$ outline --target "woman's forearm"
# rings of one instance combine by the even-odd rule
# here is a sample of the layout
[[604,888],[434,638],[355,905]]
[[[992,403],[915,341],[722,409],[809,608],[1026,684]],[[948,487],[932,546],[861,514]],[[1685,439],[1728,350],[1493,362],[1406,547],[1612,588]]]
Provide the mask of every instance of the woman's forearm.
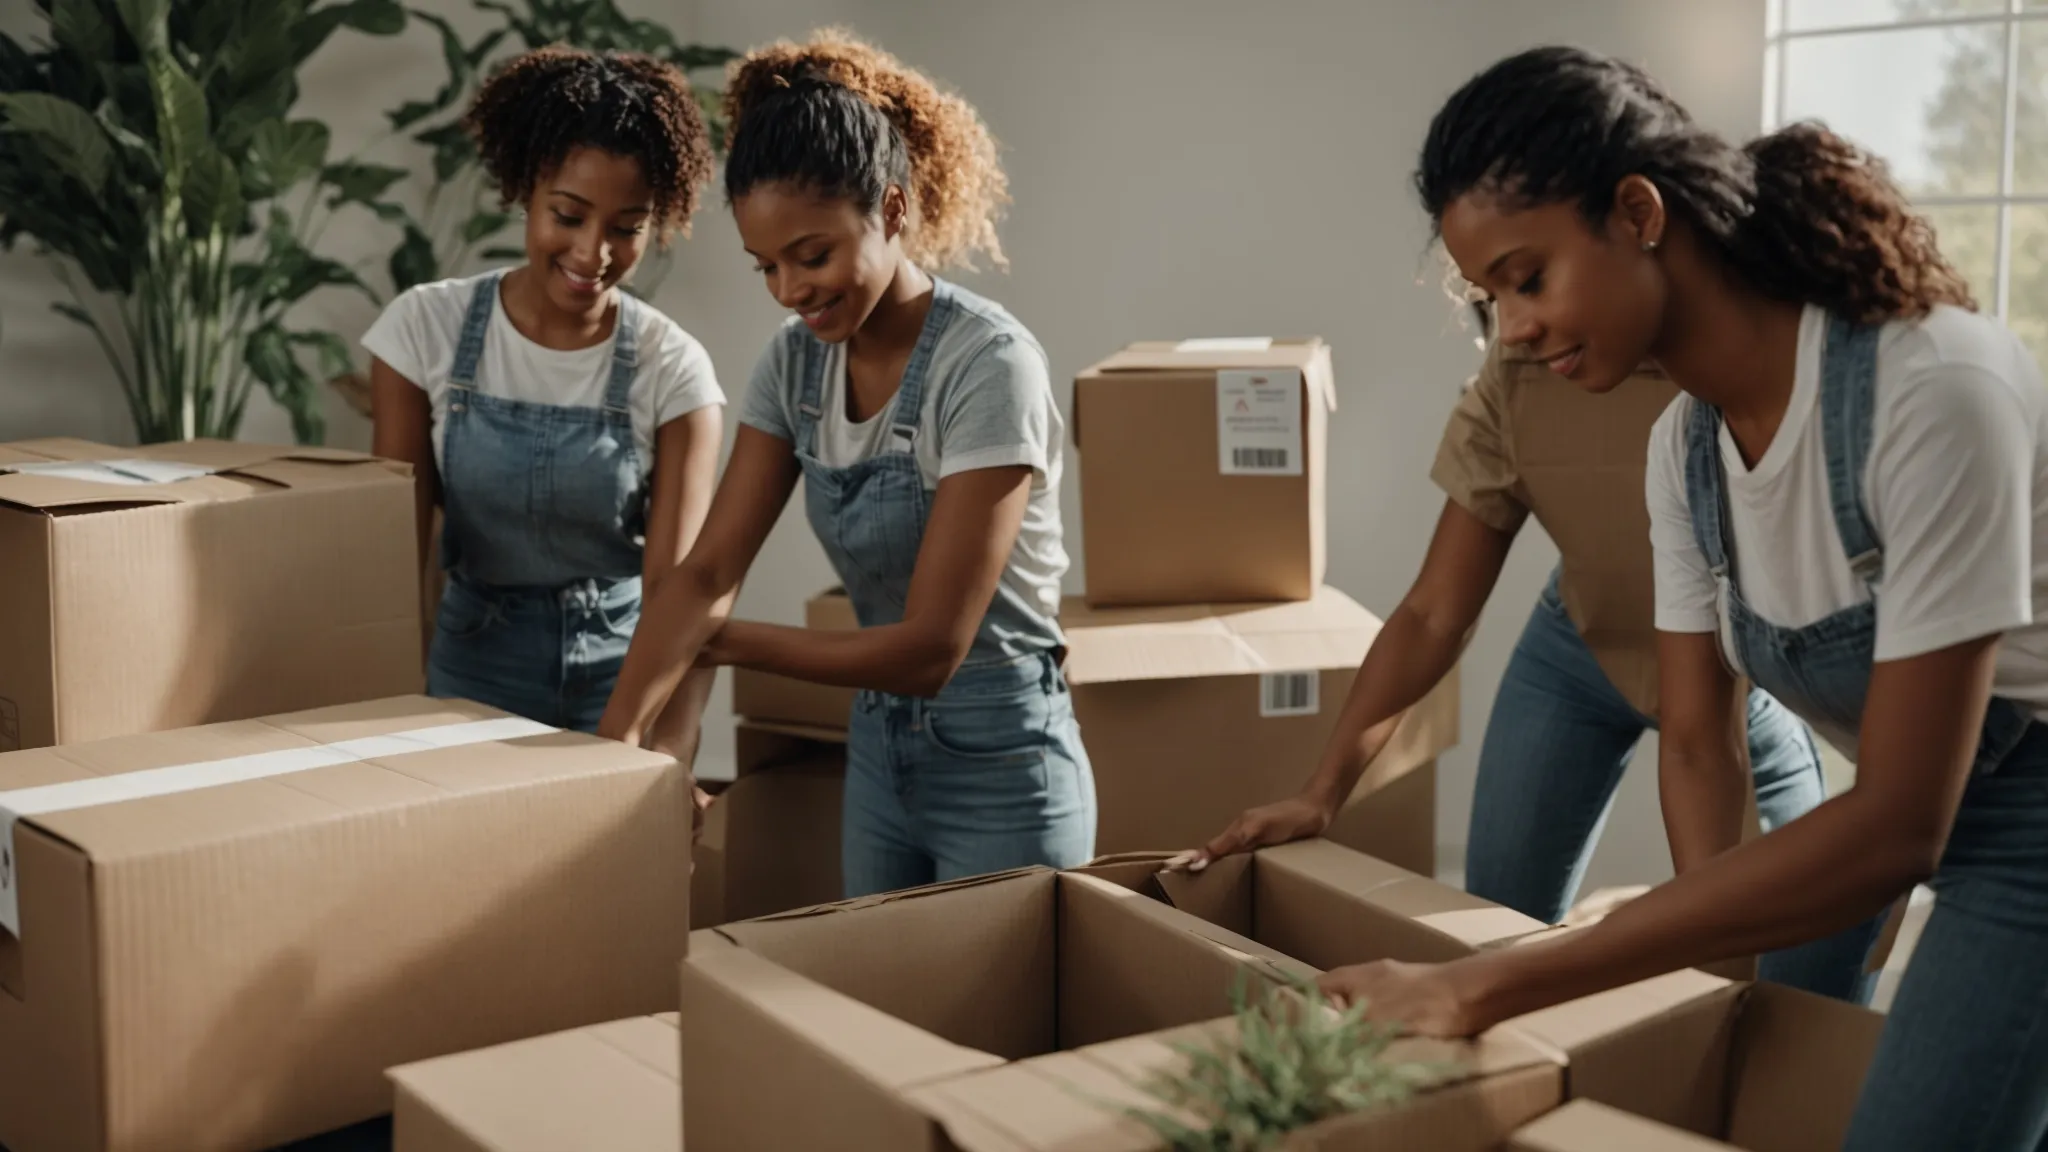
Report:
[[1911,843],[1889,838],[1853,792],[1826,802],[1786,827],[1721,853],[1615,910],[1596,924],[1541,943],[1489,953],[1462,962],[1477,971],[1477,996],[1484,1019],[1495,1022],[1568,1000],[1679,969],[1783,948],[1836,933],[1872,917],[1924,876],[1924,858]]
[[719,589],[714,579],[686,562],[673,569],[649,592],[599,730],[603,735],[636,743],[642,741],[669,706],[686,676],[690,674],[705,643],[723,626],[738,589]]
[[718,662],[815,683],[921,697],[935,696],[950,679],[962,655],[949,637],[909,622],[861,629],[808,629],[741,620],[728,622],[712,645]]
[[1391,739],[1403,716],[1448,674],[1462,652],[1467,629],[1458,629],[1459,620],[1436,625],[1405,603],[1390,616],[1368,652],[1321,761],[1303,793],[1334,814],[1351,793],[1370,764]]

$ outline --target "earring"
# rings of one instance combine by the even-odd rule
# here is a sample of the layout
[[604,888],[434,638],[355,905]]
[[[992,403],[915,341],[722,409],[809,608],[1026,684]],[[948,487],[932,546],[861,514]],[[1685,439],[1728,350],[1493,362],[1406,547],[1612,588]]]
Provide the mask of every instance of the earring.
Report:
[[1659,246],[1659,241],[1652,239],[1648,240],[1644,240],[1641,244],[1641,250],[1647,253],[1655,252]]

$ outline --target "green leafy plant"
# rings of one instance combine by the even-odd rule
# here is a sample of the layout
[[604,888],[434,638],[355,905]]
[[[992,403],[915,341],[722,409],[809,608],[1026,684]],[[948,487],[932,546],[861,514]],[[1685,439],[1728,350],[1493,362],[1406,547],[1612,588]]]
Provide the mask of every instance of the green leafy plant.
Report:
[[[466,43],[453,25],[441,16],[415,9],[412,15],[439,31],[447,76],[430,99],[406,101],[386,114],[392,126],[432,152],[432,176],[418,214],[389,201],[379,205],[380,215],[399,225],[402,236],[387,262],[394,292],[462,269],[474,253],[493,260],[523,260],[523,248],[489,245],[513,222],[487,187],[473,141],[462,128],[460,117],[480,83],[497,63],[519,53],[559,43],[596,51],[618,50],[639,52],[672,64],[689,76],[722,66],[739,55],[731,49],[680,42],[660,23],[625,16],[611,0],[472,0],[476,8],[496,16],[496,25]],[[724,149],[725,126],[718,110],[719,84],[692,84],[718,153]],[[646,254],[631,288],[642,295],[651,293],[666,273],[668,254],[657,247]]]
[[321,287],[340,286],[378,297],[351,268],[314,250],[330,215],[352,204],[384,212],[375,199],[404,173],[329,158],[330,130],[317,120],[291,118],[300,66],[341,28],[387,37],[406,27],[405,10],[388,0],[32,0],[48,22],[48,41],[30,46],[0,34],[0,248],[30,237],[51,260],[69,299],[53,306],[95,336],[121,385],[140,441],[235,436],[253,388],[260,384],[289,414],[300,442],[322,441],[321,393],[307,359],[326,377],[348,370],[349,347],[333,333],[291,327],[286,318],[293,306]]
[[1339,1115],[1391,1107],[1407,1101],[1419,1091],[1464,1074],[1459,1063],[1387,1060],[1387,1048],[1399,1036],[1399,1026],[1367,1022],[1363,1002],[1338,1012],[1310,981],[1296,977],[1282,984],[1241,971],[1232,991],[1235,1029],[1230,1037],[1211,1044],[1173,1044],[1185,1065],[1150,1078],[1139,1086],[1167,1107],[1154,1110],[1124,1109],[1176,1149],[1192,1152],[1250,1152],[1276,1147],[1293,1131]]

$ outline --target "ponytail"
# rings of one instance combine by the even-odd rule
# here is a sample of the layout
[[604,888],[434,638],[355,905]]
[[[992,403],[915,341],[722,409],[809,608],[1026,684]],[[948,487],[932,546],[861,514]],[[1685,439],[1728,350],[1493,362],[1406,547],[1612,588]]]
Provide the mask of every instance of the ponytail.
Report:
[[825,30],[803,45],[782,41],[753,51],[731,67],[723,107],[733,130],[725,172],[725,193],[730,203],[762,184],[788,183],[819,195],[849,200],[863,212],[875,212],[890,184],[903,188],[910,209],[903,244],[912,259],[927,269],[973,265],[975,253],[985,253],[996,266],[1006,266],[995,224],[1010,198],[994,140],[972,106],[884,52],[838,30]]

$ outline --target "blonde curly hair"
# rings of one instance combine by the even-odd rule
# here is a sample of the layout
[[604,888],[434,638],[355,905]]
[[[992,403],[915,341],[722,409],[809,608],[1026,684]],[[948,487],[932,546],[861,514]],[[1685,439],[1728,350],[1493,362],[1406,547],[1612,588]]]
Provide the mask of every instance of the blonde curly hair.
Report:
[[723,108],[732,132],[725,172],[726,199],[735,201],[759,184],[786,182],[826,195],[851,199],[864,211],[874,211],[890,183],[904,188],[910,211],[904,236],[905,252],[922,267],[973,266],[977,252],[1006,268],[996,223],[1010,199],[995,140],[972,105],[885,52],[838,28],[816,31],[806,43],[779,41],[754,50],[729,66]]

